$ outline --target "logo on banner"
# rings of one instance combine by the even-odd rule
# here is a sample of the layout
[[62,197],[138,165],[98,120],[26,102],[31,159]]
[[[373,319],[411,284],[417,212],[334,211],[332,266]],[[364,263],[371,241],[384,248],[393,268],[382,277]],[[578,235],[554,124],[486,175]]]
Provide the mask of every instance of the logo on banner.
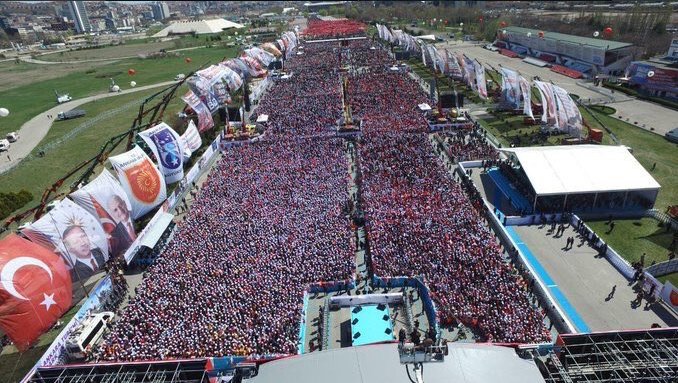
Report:
[[126,178],[128,179],[133,194],[138,200],[149,204],[154,202],[160,193],[161,183],[157,172],[149,160],[145,159],[135,166],[124,170]]
[[161,163],[165,168],[172,169],[177,169],[181,164],[179,149],[178,145],[174,137],[169,130],[164,129],[152,135],[152,139],[156,146],[160,151],[159,155]]

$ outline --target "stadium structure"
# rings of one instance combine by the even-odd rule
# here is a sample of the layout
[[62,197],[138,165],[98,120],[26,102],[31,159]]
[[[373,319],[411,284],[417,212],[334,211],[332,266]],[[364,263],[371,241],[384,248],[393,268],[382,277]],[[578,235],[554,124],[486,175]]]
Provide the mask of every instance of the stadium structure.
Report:
[[551,65],[561,66],[574,72],[567,72],[571,76],[583,76],[592,78],[600,74],[621,76],[633,59],[636,50],[633,44],[600,38],[584,37],[515,26],[508,26],[498,30],[494,45],[500,48],[506,49],[518,55],[529,58],[534,58]]
[[[119,260],[120,264],[91,291],[83,306],[24,379],[23,383],[148,382],[160,383],[385,382],[535,383],[586,382],[675,382],[678,372],[678,321],[662,296],[673,292],[661,288],[659,328],[609,331],[590,330],[543,269],[535,271],[523,244],[505,236],[506,216],[483,200],[462,163],[453,159],[445,137],[431,131],[419,106],[428,99],[409,73],[391,70],[396,63],[386,42],[361,38],[366,26],[344,20],[311,22],[305,32],[315,40],[306,40],[289,31],[274,43],[285,58],[285,76],[270,76],[254,59],[223,63],[194,74],[217,83],[214,72],[236,72],[244,78],[265,77],[253,113],[240,109],[240,131],[229,121],[194,163],[177,191],[158,203],[159,209]],[[624,147],[590,154],[589,147],[510,151],[533,186],[536,197],[554,193],[566,200],[568,194],[639,194],[654,202],[660,185],[639,170]],[[482,136],[470,122],[451,133],[493,154],[487,158],[474,146],[469,168],[513,166],[505,157],[498,166],[499,149],[474,140]],[[596,156],[602,161],[575,182],[550,174],[549,185],[541,184],[546,164],[569,166],[563,173]],[[624,171],[640,178],[636,183],[594,180],[596,172],[609,172],[613,162],[623,162]],[[115,311],[113,322],[93,325],[88,336],[85,317],[101,311]],[[196,101],[184,112],[193,114],[201,128],[211,111]],[[245,129],[247,119],[265,115],[257,129],[265,130],[264,138]],[[515,180],[494,180],[511,188],[512,203],[517,203]],[[269,61],[263,52],[250,50],[243,57]],[[146,272],[134,288],[128,287],[139,267]],[[538,211],[523,211],[515,220],[539,217]],[[355,134],[339,134],[353,124],[360,126]],[[84,360],[71,359],[72,347],[84,355]],[[561,208],[558,223],[570,224]],[[260,187],[243,190],[240,184]],[[157,170],[151,164],[143,174]],[[72,341],[75,332],[84,338]]]

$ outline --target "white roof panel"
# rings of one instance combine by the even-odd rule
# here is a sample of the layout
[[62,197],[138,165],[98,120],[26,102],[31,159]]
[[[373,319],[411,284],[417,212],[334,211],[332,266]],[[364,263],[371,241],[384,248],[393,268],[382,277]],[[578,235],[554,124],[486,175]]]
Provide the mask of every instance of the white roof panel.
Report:
[[[266,363],[260,366],[258,374],[251,383],[336,383],[371,383],[375,382],[410,383],[404,365],[400,364],[396,342],[328,350],[295,356]],[[543,383],[544,380],[533,360],[520,358],[511,348],[497,346],[466,343],[450,343],[449,354],[442,363],[427,363],[424,367],[424,380],[428,383]]]
[[530,181],[537,195],[545,195],[644,190],[660,189],[660,185],[654,179],[624,146],[586,145],[573,145],[571,146],[534,147],[504,149],[505,151],[514,153]]

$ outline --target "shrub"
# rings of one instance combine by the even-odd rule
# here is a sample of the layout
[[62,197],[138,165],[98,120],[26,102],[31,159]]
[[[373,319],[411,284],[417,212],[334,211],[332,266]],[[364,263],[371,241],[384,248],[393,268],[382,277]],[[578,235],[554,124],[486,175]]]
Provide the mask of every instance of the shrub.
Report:
[[33,195],[29,192],[25,190],[22,190],[17,193],[9,192],[11,193],[0,193],[0,219],[3,219],[7,217],[13,212],[25,205],[33,199]]

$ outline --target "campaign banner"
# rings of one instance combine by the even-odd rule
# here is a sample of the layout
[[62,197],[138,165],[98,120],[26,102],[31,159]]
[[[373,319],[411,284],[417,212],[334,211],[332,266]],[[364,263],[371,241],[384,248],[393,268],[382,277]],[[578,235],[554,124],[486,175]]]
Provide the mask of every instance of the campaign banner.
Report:
[[465,58],[461,52],[455,52],[455,56],[457,57],[457,61],[460,67],[462,74],[462,78],[464,82],[464,83],[468,84],[469,83],[468,78],[468,72],[466,68],[466,63]]
[[502,88],[501,86],[502,95],[507,104],[509,104],[513,109],[517,109],[520,107],[520,103],[521,91],[517,72],[514,71],[503,67],[499,69],[502,76]]
[[0,303],[0,328],[10,339],[19,351],[23,352],[36,342],[40,335],[49,330],[60,317],[72,306],[72,284],[69,271],[62,257],[43,247],[12,233],[0,241]]
[[275,56],[259,47],[255,47],[244,50],[244,54],[255,59],[261,63],[264,67],[268,67],[271,62],[275,60]]
[[519,84],[522,95],[523,101],[523,113],[528,116],[534,120],[534,118],[531,106],[531,88],[529,83],[526,79],[519,75]]
[[86,280],[100,270],[109,258],[108,243],[108,236],[97,218],[72,201],[66,198],[58,202],[54,207],[38,220],[32,223],[20,232],[30,240],[61,256],[65,263],[71,276],[72,281]]
[[483,65],[476,61],[474,61],[477,86],[479,96],[483,99],[487,99],[487,91],[485,75],[485,70]]
[[456,78],[461,78],[462,76],[462,71],[458,61],[456,57],[448,51],[446,49],[445,52],[447,62],[446,66],[448,70],[448,74],[453,77]]
[[177,182],[183,178],[183,161],[182,148],[180,143],[181,138],[170,126],[163,122],[144,131],[139,132],[138,134],[153,152],[158,162],[159,167],[165,178],[165,182],[169,184]]
[[209,109],[210,113],[214,113],[221,105],[210,84],[209,80],[206,79],[200,76],[192,76],[188,82],[189,88],[194,94],[198,96],[205,106]]
[[[205,94],[204,99],[210,111],[214,112],[219,107],[227,104],[232,101],[226,85],[223,80],[229,68],[219,65],[211,65],[211,66],[197,72],[196,75],[204,81],[197,81],[192,85],[201,92],[201,99],[203,94]],[[191,85],[191,81],[189,79],[189,86]],[[212,99],[216,100],[215,103]]]
[[119,182],[108,170],[104,169],[98,177],[86,185],[69,195],[73,201],[98,219],[108,237],[108,246],[109,254],[116,256],[124,253],[136,237],[131,214],[132,206],[127,195]]
[[234,92],[238,90],[242,86],[243,82],[242,77],[238,73],[228,66],[223,63],[219,63],[219,65],[222,69],[224,74],[222,80],[225,84],[229,92]]
[[194,152],[199,149],[202,144],[202,140],[200,136],[197,128],[192,120],[190,120],[187,128],[183,135],[181,135],[180,139],[180,143],[182,147],[182,151],[184,155],[184,161],[188,160],[192,154]]
[[578,136],[580,136],[583,125],[583,121],[579,109],[574,101],[567,92],[566,90],[555,85],[552,85],[553,91],[559,103],[559,109],[562,108],[566,118],[567,128],[569,129],[569,133]]
[[164,178],[160,172],[141,148],[135,146],[132,150],[110,158],[109,160],[116,171],[118,178],[130,201],[132,206],[132,215],[135,220],[144,215],[163,202],[166,197],[166,186]]
[[275,56],[276,58],[282,56],[282,52],[280,52],[279,48],[274,45],[273,43],[269,42],[268,42],[261,45],[261,48]]
[[214,126],[212,115],[209,109],[205,105],[199,97],[195,95],[194,91],[189,90],[187,93],[182,96],[182,100],[188,104],[194,111],[198,115],[199,123],[198,129],[200,133],[207,130]]
[[661,288],[660,296],[662,300],[667,303],[668,306],[671,307],[674,311],[678,311],[678,289],[674,286],[667,280],[664,284],[662,290]]
[[474,61],[464,56],[465,64],[465,68],[467,72],[467,84],[471,87],[474,92],[477,92],[477,86]]
[[555,120],[556,125],[558,125],[558,117],[556,111],[556,104],[555,97],[549,84],[539,81],[535,80],[534,83],[541,95],[542,101],[542,107],[543,111],[542,118],[542,122],[547,123],[549,118],[551,118]]

